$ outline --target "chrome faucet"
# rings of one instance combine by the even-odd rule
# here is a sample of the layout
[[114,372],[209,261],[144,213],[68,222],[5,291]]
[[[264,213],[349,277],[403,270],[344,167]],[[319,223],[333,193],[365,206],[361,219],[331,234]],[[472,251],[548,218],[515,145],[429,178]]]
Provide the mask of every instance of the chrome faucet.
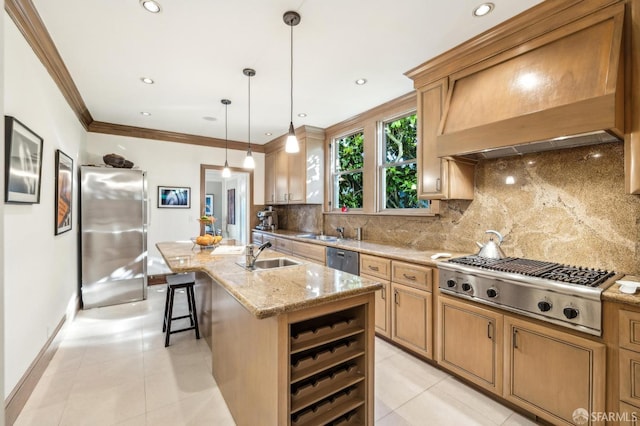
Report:
[[250,269],[254,269],[256,261],[258,257],[263,250],[272,246],[271,242],[267,241],[267,242],[258,247],[257,251],[254,255],[254,246],[251,244],[247,245],[245,251],[245,266]]
[[339,227],[335,230],[339,233],[339,238],[342,239],[344,239],[344,227]]

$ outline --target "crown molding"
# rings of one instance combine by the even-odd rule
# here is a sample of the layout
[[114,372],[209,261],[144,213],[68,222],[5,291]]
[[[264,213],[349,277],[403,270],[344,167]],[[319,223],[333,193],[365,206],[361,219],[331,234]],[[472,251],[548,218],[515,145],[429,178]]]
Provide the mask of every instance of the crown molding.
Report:
[[[138,138],[172,142],[211,147],[224,148],[227,146],[227,142],[221,139],[189,134],[130,126],[97,121],[93,121],[89,126],[88,131],[94,133],[99,133]],[[249,143],[229,140],[228,145],[229,149],[244,151],[248,149]],[[264,153],[265,150],[263,145],[250,144],[253,153]]]
[[5,10],[11,18],[59,88],[84,128],[88,130],[93,119],[54,43],[31,0],[5,0]]

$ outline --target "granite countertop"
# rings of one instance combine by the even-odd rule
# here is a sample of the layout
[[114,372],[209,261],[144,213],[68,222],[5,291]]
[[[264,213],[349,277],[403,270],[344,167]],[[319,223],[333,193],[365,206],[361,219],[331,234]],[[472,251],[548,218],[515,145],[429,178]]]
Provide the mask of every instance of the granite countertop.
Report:
[[[304,234],[304,232],[283,230],[269,231],[262,231],[254,230],[254,231],[279,237],[283,237],[302,242],[334,247],[356,251],[361,253],[424,265],[431,267],[436,267],[438,260],[442,261],[450,257],[443,257],[437,260],[432,259],[431,256],[437,253],[446,252],[445,250],[418,250],[406,247],[400,247],[384,244],[369,242],[365,240],[360,241],[351,239],[339,239],[335,241],[317,240],[317,239],[297,237],[296,235]],[[471,253],[453,252],[448,252],[451,256],[451,258],[469,255]]]
[[[236,263],[245,261],[244,254],[222,254],[222,250],[202,250],[191,242],[163,242],[155,244],[170,269],[175,273],[200,271],[208,274],[224,288],[258,319],[266,318],[311,307],[378,290],[383,287],[381,283],[332,269],[297,258],[301,265],[290,266],[268,270],[248,271]],[[260,259],[280,257],[295,257],[288,255],[284,256],[280,253],[267,249],[260,255]]]
[[[627,304],[636,306],[640,307],[640,289],[635,292],[634,294],[624,293],[620,291],[620,284],[615,283],[612,285],[602,293],[602,300],[608,301]],[[626,276],[621,279],[628,279]],[[636,279],[632,279],[632,281],[636,281]],[[633,278],[637,278],[635,275]]]

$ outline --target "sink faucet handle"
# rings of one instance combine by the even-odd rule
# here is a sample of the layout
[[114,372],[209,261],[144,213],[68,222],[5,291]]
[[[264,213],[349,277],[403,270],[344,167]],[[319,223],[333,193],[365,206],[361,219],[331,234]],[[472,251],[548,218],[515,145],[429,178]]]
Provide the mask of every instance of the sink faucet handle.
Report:
[[337,227],[336,231],[339,233],[340,237],[340,238],[344,238],[344,227]]

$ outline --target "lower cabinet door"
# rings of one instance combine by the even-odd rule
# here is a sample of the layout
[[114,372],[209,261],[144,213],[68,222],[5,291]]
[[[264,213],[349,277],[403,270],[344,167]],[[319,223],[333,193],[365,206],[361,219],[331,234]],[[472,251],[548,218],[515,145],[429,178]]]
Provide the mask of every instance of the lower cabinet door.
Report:
[[428,292],[392,282],[393,299],[391,300],[392,310],[392,340],[403,346],[420,354],[428,358],[432,358],[432,294]]
[[625,349],[619,349],[619,365],[620,387],[620,399],[630,404],[640,406],[640,353],[633,352]]
[[391,310],[389,302],[391,298],[391,283],[388,281],[382,281],[378,278],[366,274],[362,274],[359,276],[383,283],[383,288],[375,292],[375,328],[376,334],[389,338],[391,338]]
[[440,295],[438,299],[438,336],[436,346],[436,356],[437,362],[446,368],[498,395],[502,395],[503,315],[477,306]]
[[625,402],[620,402],[619,412],[620,414],[619,425],[640,426],[640,408],[637,408],[629,404],[623,403]]
[[592,425],[592,419],[588,413],[605,412],[605,366],[606,348],[603,344],[526,321],[505,316],[505,382],[503,392],[506,399],[555,424],[575,425],[574,416],[582,415],[586,424]]

